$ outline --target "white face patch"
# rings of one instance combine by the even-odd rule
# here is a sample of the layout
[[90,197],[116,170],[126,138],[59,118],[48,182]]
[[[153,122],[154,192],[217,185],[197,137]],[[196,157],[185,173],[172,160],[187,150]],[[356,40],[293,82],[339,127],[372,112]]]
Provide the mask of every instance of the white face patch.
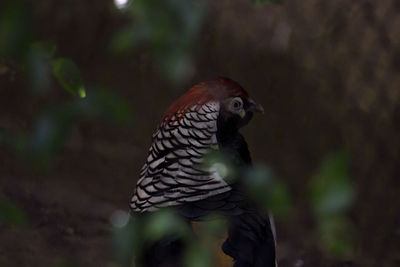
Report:
[[231,97],[233,98],[228,98],[224,103],[225,109],[232,114],[234,114],[238,115],[242,118],[244,118],[246,114],[246,112],[244,109],[244,105],[243,101],[241,97]]

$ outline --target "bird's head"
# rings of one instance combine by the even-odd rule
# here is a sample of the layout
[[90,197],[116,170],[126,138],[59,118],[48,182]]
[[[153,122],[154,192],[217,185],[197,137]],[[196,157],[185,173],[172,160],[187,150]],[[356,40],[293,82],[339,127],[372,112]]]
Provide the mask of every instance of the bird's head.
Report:
[[164,123],[168,123],[173,117],[177,120],[183,117],[188,110],[194,106],[200,107],[200,106],[209,102],[219,102],[220,106],[220,114],[219,118],[224,121],[239,128],[247,124],[251,119],[255,111],[256,112],[265,112],[262,106],[249,97],[248,93],[236,82],[228,78],[220,77],[220,78],[213,80],[200,83],[194,86],[171,105],[164,115],[161,122]]

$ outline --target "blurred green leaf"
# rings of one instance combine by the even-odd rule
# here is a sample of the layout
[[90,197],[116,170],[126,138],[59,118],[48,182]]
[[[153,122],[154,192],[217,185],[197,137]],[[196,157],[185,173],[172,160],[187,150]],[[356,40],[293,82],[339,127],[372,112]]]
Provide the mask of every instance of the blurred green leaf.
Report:
[[292,198],[290,193],[287,187],[284,183],[277,181],[275,181],[272,187],[272,189],[268,192],[268,196],[267,205],[269,210],[277,217],[283,217],[287,216],[291,214],[292,208]]
[[75,101],[73,108],[75,113],[82,118],[89,119],[100,119],[104,120],[113,121],[124,124],[131,122],[132,116],[132,110],[129,104],[126,100],[114,93],[110,91],[106,90],[97,90],[99,91],[94,91],[84,99],[80,99]]
[[201,242],[197,241],[193,241],[189,243],[186,247],[184,256],[185,266],[192,267],[208,267],[213,266],[213,261],[212,248],[211,244],[207,244],[206,242]]
[[204,158],[203,164],[205,169],[208,169],[209,171],[216,172],[228,183],[232,183],[236,180],[236,176],[237,174],[235,166],[232,166],[232,161],[230,160],[230,156],[229,154],[219,150],[214,150],[207,153]]
[[62,148],[72,129],[77,122],[84,120],[101,120],[125,124],[131,121],[132,115],[131,109],[128,103],[124,99],[109,91],[102,90],[95,91],[86,98],[82,99],[78,98],[66,103],[61,103],[54,107],[42,111],[37,117],[30,132],[25,134],[17,134],[10,132],[5,129],[0,129],[0,145],[9,149],[17,155],[22,157],[34,163],[36,168],[47,169],[53,161],[55,155]]
[[124,227],[114,227],[112,233],[113,253],[115,258],[121,267],[128,266],[132,266],[132,262],[134,257],[140,257],[142,252],[142,246],[144,242],[143,237],[140,233],[141,233],[142,224],[139,222],[135,222],[136,218],[132,218]]
[[126,54],[134,45],[136,41],[135,36],[135,34],[131,27],[127,27],[120,30],[114,37],[111,42],[111,48],[112,52],[117,53]]
[[122,227],[114,227],[113,232],[113,241],[114,255],[121,266],[132,266],[132,260],[139,262],[144,255],[142,250],[145,249],[154,242],[171,237],[172,239],[179,238],[189,243],[193,236],[186,221],[171,210],[166,209],[161,211],[147,214],[134,214],[126,226]]
[[14,203],[9,200],[4,198],[0,198],[0,222],[13,226],[23,227],[27,226],[28,222],[28,220],[27,216],[25,212],[18,204]]
[[352,205],[354,198],[354,187],[349,175],[348,164],[348,155],[344,152],[337,152],[326,159],[311,182],[310,187],[310,195],[313,208],[317,215],[322,216],[329,214],[346,211]]
[[285,216],[289,214],[292,206],[292,201],[287,186],[275,176],[271,169],[264,166],[259,166],[255,165],[247,170],[245,173],[245,184],[250,196],[263,207],[267,211],[271,211],[277,216]]
[[[246,184],[247,182],[249,187],[255,194],[260,189],[264,191],[263,194],[265,194],[264,190],[270,186],[272,182],[273,176],[272,170],[266,167],[262,166],[251,166],[246,172]],[[263,192],[258,192],[261,193]]]
[[46,165],[50,162],[56,152],[61,148],[71,129],[72,118],[73,114],[67,109],[62,107],[60,108],[54,109],[43,113],[37,120],[35,124],[31,135],[29,140],[31,152],[35,156],[34,161],[41,160],[37,163],[39,163]]
[[342,215],[333,215],[325,217],[319,221],[318,227],[318,231],[320,238],[320,242],[323,246],[324,250],[330,255],[336,258],[350,258],[354,254],[355,242],[355,232],[354,225],[346,216]]
[[57,48],[56,44],[50,41],[39,41],[31,44],[31,49],[39,51],[43,54],[44,58],[48,60],[52,59],[55,55]]
[[8,1],[1,6],[0,13],[0,57],[12,58],[15,59],[20,60],[24,58],[28,49],[29,44],[33,36],[32,24],[30,20],[31,18],[31,1]]
[[243,180],[245,188],[251,198],[259,204],[268,211],[269,200],[270,194],[273,189],[273,175],[270,169],[263,166],[252,166],[245,171],[245,176]]
[[56,78],[63,88],[69,92],[82,98],[86,97],[86,93],[81,74],[78,68],[73,61],[67,58],[58,58],[53,60],[53,73]]
[[111,43],[111,47],[114,52],[125,53],[141,44],[151,48],[152,55],[158,64],[155,64],[164,75],[173,82],[178,82],[185,79],[192,72],[192,47],[201,27],[204,18],[206,4],[198,1],[197,2],[176,0],[167,0],[163,1],[151,0],[134,0],[127,8],[130,12],[132,23],[129,27],[123,29],[116,35]]
[[31,45],[28,52],[26,61],[27,67],[27,73],[34,93],[38,93],[41,94],[47,91],[50,84],[51,68],[50,61],[54,55],[56,50],[56,46],[50,42],[36,42]]
[[159,240],[163,237],[172,235],[177,236],[185,236],[188,232],[188,227],[181,217],[177,215],[172,211],[168,210],[162,210],[153,214],[149,218],[144,230],[144,233],[147,238],[154,241]]
[[321,167],[311,181],[309,188],[310,201],[316,217],[318,231],[319,241],[324,251],[331,256],[338,258],[348,258],[353,254],[355,245],[355,233],[353,224],[346,214],[349,209],[352,205],[354,200],[354,187],[349,174],[349,155],[343,151],[339,151],[327,157],[322,163]]

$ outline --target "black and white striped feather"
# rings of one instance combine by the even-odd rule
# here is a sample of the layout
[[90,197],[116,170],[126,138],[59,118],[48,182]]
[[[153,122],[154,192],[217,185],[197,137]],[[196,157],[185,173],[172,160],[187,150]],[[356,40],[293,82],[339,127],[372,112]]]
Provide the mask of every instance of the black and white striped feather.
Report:
[[218,149],[217,134],[217,119],[219,115],[220,106],[219,102],[209,102],[200,106],[193,106],[188,110],[179,112],[165,123],[161,124],[153,135],[152,142],[146,162],[140,171],[140,177],[130,204],[133,211],[140,212],[157,210],[163,207],[175,206],[190,202],[202,200],[231,190],[230,186],[226,183],[217,171],[206,167],[203,163],[205,155],[211,151]]

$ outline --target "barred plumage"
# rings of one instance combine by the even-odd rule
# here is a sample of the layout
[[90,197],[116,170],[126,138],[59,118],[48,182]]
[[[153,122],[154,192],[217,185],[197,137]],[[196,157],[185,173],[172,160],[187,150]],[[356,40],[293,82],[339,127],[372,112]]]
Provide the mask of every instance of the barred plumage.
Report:
[[208,169],[202,164],[205,154],[213,150],[218,149],[218,144],[216,135],[217,129],[217,120],[219,113],[220,107],[218,102],[210,102],[199,106],[193,106],[185,113],[181,119],[172,118],[167,124],[161,124],[154,134],[152,142],[146,162],[141,171],[139,180],[137,184],[136,190],[131,200],[131,208],[135,211],[140,212],[157,210],[162,207],[179,205],[188,202],[198,201],[230,190],[229,186],[222,178],[217,171]]

